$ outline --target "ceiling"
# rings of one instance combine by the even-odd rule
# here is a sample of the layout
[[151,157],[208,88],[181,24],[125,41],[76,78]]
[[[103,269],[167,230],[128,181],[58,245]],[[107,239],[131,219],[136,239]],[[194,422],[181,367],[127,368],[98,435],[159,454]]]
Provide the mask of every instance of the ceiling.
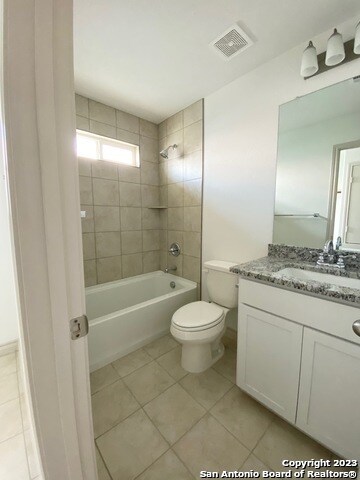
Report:
[[[204,97],[259,65],[326,30],[356,15],[359,11],[359,0],[151,0],[74,0],[74,26],[75,88],[78,93],[158,123],[197,100]],[[209,43],[234,23],[238,23],[255,40],[256,44],[229,61],[224,61],[209,47]]]

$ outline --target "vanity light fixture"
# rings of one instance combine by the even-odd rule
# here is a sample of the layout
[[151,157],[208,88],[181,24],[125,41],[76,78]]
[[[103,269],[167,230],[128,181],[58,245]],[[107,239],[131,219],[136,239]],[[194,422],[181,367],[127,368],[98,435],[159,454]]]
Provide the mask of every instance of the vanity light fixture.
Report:
[[345,50],[342,35],[338,32],[336,28],[335,28],[333,33],[328,40],[327,45],[325,64],[328,66],[333,66],[337,65],[342,62],[345,58]]
[[355,54],[360,55],[360,21],[357,25],[355,35],[354,46],[354,50],[353,50]]
[[301,76],[306,77],[312,76],[317,72],[319,68],[318,63],[317,53],[316,49],[310,40],[309,44],[303,53],[301,67]]

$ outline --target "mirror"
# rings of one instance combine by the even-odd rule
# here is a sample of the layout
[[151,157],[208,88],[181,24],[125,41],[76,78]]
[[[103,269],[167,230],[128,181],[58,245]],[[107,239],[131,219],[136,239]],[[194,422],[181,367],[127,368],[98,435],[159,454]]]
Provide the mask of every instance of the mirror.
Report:
[[335,241],[340,236],[342,240],[342,248],[349,250],[360,250],[360,78],[356,77],[296,99],[280,106],[279,118],[278,148],[273,243],[315,248],[322,248],[326,240],[331,238]]

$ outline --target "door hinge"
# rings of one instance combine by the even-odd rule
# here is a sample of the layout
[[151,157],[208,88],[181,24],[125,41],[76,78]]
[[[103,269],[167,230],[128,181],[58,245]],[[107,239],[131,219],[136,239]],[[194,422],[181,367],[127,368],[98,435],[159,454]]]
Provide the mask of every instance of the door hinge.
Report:
[[86,315],[81,316],[70,320],[70,327],[71,339],[74,340],[83,337],[87,335],[89,330],[89,326],[88,319]]

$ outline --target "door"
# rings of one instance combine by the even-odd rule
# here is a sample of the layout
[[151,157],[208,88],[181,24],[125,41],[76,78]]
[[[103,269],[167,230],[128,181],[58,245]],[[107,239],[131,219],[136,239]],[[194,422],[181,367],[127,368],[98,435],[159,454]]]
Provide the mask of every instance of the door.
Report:
[[12,221],[13,239],[22,334],[35,427],[45,480],[97,480],[95,453],[93,441],[88,362],[86,337],[74,341],[70,339],[69,320],[83,314],[85,309],[77,166],[75,151],[75,117],[72,46],[72,0],[4,0],[4,47],[3,72],[7,165],[6,169]]
[[240,303],[239,308],[238,336],[237,385],[265,405],[290,422],[295,422],[299,379],[303,327],[297,324]]
[[344,457],[350,459],[360,459],[360,411],[359,407],[360,391],[360,346],[352,343],[305,327],[304,336],[297,422],[296,423],[299,427],[317,440]]

